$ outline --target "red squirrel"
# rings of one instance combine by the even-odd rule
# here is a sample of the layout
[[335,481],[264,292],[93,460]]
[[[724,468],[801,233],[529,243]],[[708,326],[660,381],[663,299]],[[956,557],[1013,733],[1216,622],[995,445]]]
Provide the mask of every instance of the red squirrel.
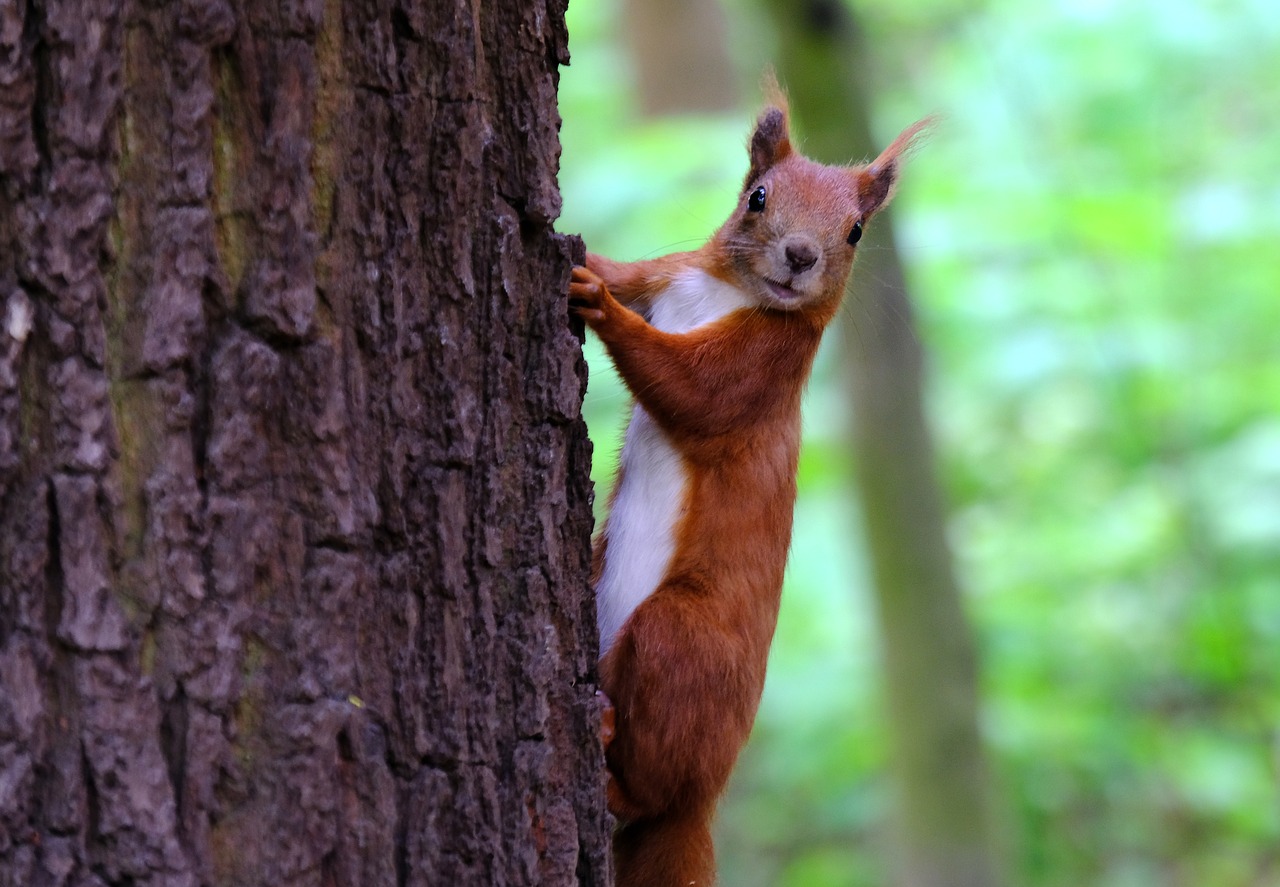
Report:
[[573,271],[569,305],[601,339],[634,400],[608,515],[595,541],[591,581],[597,597],[601,649],[600,682],[612,707],[605,711],[607,804],[620,823],[613,839],[618,887],[707,887],[716,876],[709,822],[755,717],[776,622],[792,524],[800,437],[801,396],[823,331],[838,310],[863,228],[892,195],[903,154],[927,122],[908,127],[874,162],[852,167],[823,166],[802,156],[791,144],[786,103],[778,94],[759,118],[749,142],[749,170],[732,215],[701,249],[628,264],[591,254]]

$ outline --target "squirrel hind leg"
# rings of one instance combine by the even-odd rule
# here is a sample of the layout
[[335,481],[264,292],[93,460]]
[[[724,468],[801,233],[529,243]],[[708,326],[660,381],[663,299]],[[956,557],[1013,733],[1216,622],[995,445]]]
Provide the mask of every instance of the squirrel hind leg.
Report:
[[612,702],[603,690],[597,690],[595,695],[601,706],[601,713],[600,736],[603,747],[606,753],[616,736],[617,730],[617,720],[616,709]]
[[710,814],[698,811],[667,815],[634,821],[621,826],[615,833],[613,843],[617,887],[711,887],[716,879],[713,844],[709,826]]

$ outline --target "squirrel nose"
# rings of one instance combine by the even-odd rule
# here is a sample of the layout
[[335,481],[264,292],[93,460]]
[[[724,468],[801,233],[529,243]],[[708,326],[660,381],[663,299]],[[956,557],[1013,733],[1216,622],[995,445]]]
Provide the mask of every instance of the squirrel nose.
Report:
[[788,266],[793,274],[799,274],[809,269],[816,263],[817,255],[814,249],[809,244],[787,244],[785,248],[785,255]]

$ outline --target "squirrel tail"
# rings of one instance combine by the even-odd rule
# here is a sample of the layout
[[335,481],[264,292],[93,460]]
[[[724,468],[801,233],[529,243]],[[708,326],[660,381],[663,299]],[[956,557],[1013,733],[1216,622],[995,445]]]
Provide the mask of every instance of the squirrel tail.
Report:
[[615,832],[613,843],[617,887],[711,887],[715,879],[714,851],[709,826],[710,817],[701,811],[689,812],[683,811],[629,822]]

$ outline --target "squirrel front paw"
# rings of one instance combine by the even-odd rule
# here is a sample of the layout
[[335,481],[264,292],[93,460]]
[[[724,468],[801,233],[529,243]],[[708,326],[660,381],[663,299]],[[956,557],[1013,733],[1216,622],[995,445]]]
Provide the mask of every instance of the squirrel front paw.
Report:
[[584,266],[574,266],[569,291],[569,305],[572,311],[589,324],[594,325],[604,321],[608,304],[612,299],[602,278]]

